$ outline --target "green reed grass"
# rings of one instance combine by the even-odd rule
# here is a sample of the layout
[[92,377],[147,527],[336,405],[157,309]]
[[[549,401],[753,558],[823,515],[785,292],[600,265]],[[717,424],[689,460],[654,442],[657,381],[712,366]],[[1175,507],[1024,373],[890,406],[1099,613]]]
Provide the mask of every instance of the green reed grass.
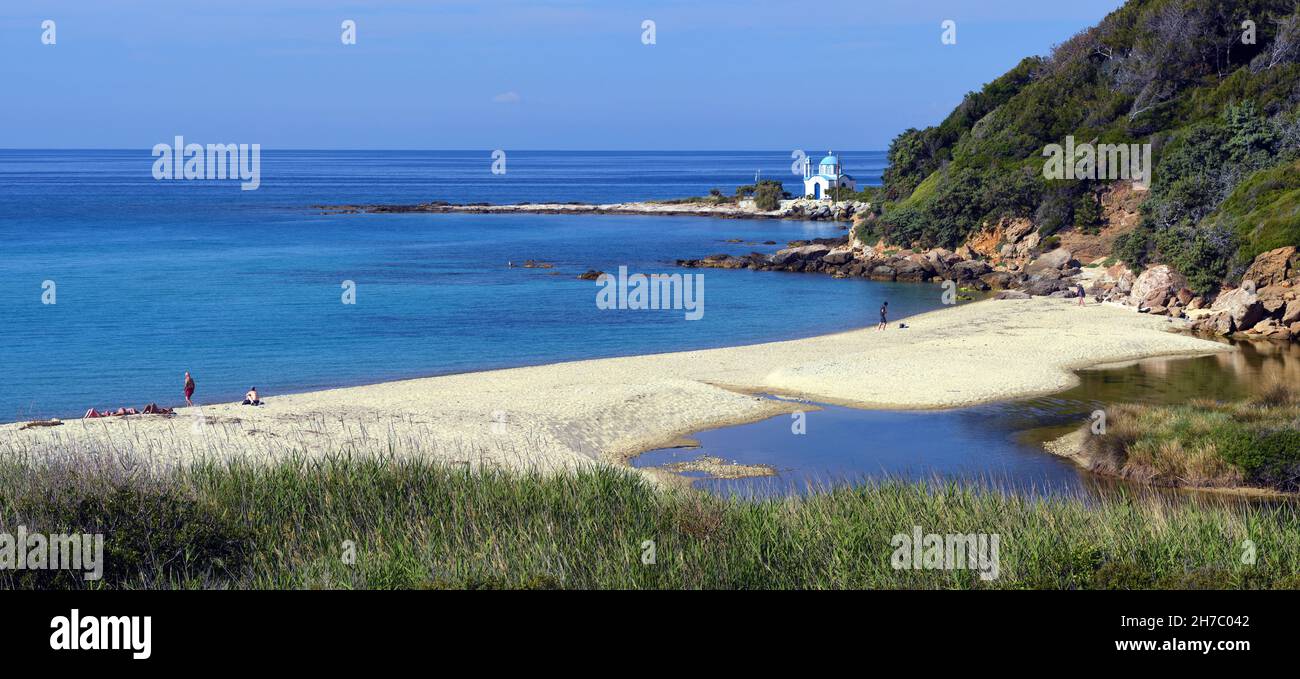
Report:
[[[116,458],[45,462],[0,455],[0,531],[105,532],[107,566],[104,581],[86,584],[78,573],[0,571],[0,587],[213,588],[1021,588],[1293,588],[1300,585],[1300,523],[1295,505],[1173,501],[1169,497],[1121,495],[1099,500],[1024,497],[959,485],[889,483],[836,489],[803,497],[759,501],[721,498],[690,490],[664,490],[633,471],[599,467],[568,474],[519,473],[443,465],[408,456],[398,459],[294,456],[276,463],[208,462],[154,471]],[[969,570],[897,571],[890,564],[892,535],[911,532],[915,524],[932,533],[999,533],[1001,577],[988,583]],[[655,542],[655,564],[642,563],[646,540]],[[1245,539],[1255,543],[1255,564],[1243,563]],[[355,544],[355,564],[345,559],[347,541]]]

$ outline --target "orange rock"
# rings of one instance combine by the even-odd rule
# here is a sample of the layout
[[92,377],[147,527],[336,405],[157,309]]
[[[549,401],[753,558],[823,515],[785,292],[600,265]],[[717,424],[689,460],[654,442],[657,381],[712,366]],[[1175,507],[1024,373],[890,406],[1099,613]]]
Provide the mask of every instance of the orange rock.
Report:
[[1280,284],[1299,272],[1291,272],[1292,264],[1298,249],[1294,246],[1287,246],[1262,253],[1256,257],[1243,276],[1243,281],[1249,280],[1255,282],[1257,289]]

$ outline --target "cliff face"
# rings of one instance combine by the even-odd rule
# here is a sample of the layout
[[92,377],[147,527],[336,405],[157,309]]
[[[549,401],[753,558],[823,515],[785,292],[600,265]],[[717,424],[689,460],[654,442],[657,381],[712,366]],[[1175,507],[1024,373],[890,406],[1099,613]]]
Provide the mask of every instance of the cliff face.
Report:
[[1061,246],[1071,250],[1082,262],[1089,263],[1101,261],[1114,256],[1116,241],[1139,228],[1141,220],[1141,208],[1148,192],[1135,190],[1129,182],[1117,182],[1109,185],[1100,192],[1101,223],[1091,230],[1085,230],[1073,225],[1058,232]]
[[1138,228],[1141,217],[1140,211],[1145,192],[1135,191],[1128,183],[1114,183],[1104,188],[1099,194],[1101,215],[1098,223],[1089,229],[1072,226],[1067,227],[1049,237],[1044,237],[1033,219],[1025,217],[1003,217],[992,223],[985,222],[980,229],[967,238],[957,250],[985,260],[996,266],[1023,267],[1043,253],[1058,247],[1067,251],[1083,265],[1100,264],[1114,259],[1116,241]]

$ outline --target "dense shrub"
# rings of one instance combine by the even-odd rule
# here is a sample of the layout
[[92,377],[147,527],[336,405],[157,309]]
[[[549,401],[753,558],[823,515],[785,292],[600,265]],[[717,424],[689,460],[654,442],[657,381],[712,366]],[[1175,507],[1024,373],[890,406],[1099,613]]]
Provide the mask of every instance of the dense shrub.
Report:
[[1076,199],[1073,210],[1074,225],[1083,232],[1093,234],[1098,232],[1102,219],[1101,205],[1097,195],[1091,191],[1085,191]]
[[[1044,236],[1069,228],[1095,233],[1102,219],[1097,194],[1105,184],[1042,179],[1043,148],[1072,136],[1077,143],[1150,143],[1153,148],[1153,180],[1138,231],[1122,239],[1115,254],[1132,267],[1162,261],[1180,269],[1204,292],[1238,273],[1246,261],[1264,249],[1300,242],[1300,193],[1291,164],[1300,148],[1300,16],[1291,0],[1132,0],[1098,24],[1056,47],[1048,58],[1025,59],[1008,73],[970,95],[938,126],[901,133],[891,144],[882,193],[887,202],[879,231],[899,244],[956,245],[987,221],[1008,215],[1031,216]],[[1257,44],[1241,44],[1240,17],[1256,18]],[[1243,196],[1231,203],[1237,187],[1245,185],[1268,202],[1264,208]]]
[[782,181],[770,180],[761,180],[755,185],[744,185],[737,188],[736,195],[741,198],[752,196],[758,209],[769,211],[777,209],[779,205],[779,201],[784,198],[789,198],[789,194],[785,192]]
[[1187,277],[1189,287],[1198,294],[1207,294],[1216,289],[1226,276],[1231,261],[1237,248],[1235,236],[1230,232],[1219,230],[1204,230],[1187,226],[1179,228],[1170,228],[1156,232],[1154,241],[1163,261],[1167,262]]
[[1232,446],[1225,446],[1224,455],[1225,459],[1243,469],[1252,484],[1292,491],[1300,490],[1300,429],[1283,429],[1236,439]]
[[1136,270],[1142,269],[1147,264],[1150,244],[1149,234],[1145,230],[1138,229],[1122,235],[1117,238],[1114,244],[1113,255],[1131,269]]
[[40,478],[37,471],[25,479],[25,488],[15,498],[8,520],[45,533],[103,534],[103,580],[84,582],[83,571],[35,570],[14,572],[17,585],[27,587],[74,587],[106,585],[116,587],[158,587],[181,581],[203,581],[239,575],[252,549],[250,531],[235,517],[170,480],[111,479],[106,481],[78,473]]

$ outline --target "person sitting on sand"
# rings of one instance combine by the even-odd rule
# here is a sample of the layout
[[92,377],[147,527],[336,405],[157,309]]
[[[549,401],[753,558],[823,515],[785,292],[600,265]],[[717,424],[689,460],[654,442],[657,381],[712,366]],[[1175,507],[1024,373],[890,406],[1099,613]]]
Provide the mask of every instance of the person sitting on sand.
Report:
[[256,387],[254,386],[246,393],[245,398],[242,404],[243,405],[259,406],[263,404],[259,397]]
[[880,309],[880,320],[876,330],[882,330],[886,329],[887,325],[888,302],[885,300]]

